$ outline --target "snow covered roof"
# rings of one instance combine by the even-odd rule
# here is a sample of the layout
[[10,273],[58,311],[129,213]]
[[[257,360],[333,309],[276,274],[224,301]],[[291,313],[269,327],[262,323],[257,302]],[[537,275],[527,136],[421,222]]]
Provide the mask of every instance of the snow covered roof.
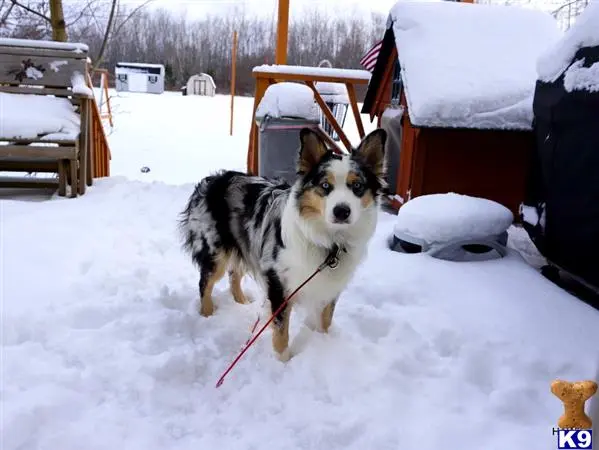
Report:
[[164,65],[160,64],[148,63],[143,63],[123,62],[119,62],[115,65],[118,67],[125,66],[131,67],[146,68],[164,68]]
[[415,126],[476,128],[487,129],[530,129],[533,117],[532,100],[537,76],[535,67],[536,61],[541,53],[560,38],[561,34],[556,22],[549,14],[540,11],[509,6],[452,2],[410,2],[400,1],[391,10],[390,17],[398,51],[410,119]]
[[216,88],[216,85],[211,75],[210,75],[206,73],[200,73],[192,75],[191,75],[189,79],[191,79],[195,77],[203,77],[208,79],[213,87],[214,88]]
[[53,41],[35,40],[4,38],[0,38],[0,45],[7,46],[50,49],[55,50],[60,50],[73,51],[79,53],[84,52],[88,52],[89,48],[86,44],[78,43],[66,43]]
[[[579,48],[599,46],[599,2],[595,1],[590,3],[578,18],[571,28],[568,29],[562,38],[543,53],[538,60],[537,65],[537,70],[539,79],[546,82],[552,82],[556,80],[572,62]],[[579,67],[583,70],[574,71],[576,72],[583,73],[582,78],[584,78],[584,69],[587,69],[587,74],[592,76],[594,71],[595,85],[599,91],[599,66],[595,64],[589,68]],[[568,89],[567,80],[564,80]],[[569,72],[573,69],[572,67],[567,71]],[[578,66],[582,66],[581,62]]]

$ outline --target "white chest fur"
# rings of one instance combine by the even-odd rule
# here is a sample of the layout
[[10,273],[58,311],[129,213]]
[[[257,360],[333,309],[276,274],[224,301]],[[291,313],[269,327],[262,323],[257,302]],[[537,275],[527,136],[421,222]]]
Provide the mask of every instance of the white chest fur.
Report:
[[[338,266],[334,269],[327,267],[320,272],[297,293],[293,303],[308,309],[319,311],[327,304],[335,300],[346,287],[356,268],[365,255],[365,247],[353,248],[348,252],[341,252]],[[322,264],[326,257],[328,252],[324,249],[312,246],[290,244],[281,253],[280,263],[283,270],[282,277],[290,292],[300,285],[313,274],[316,269]]]

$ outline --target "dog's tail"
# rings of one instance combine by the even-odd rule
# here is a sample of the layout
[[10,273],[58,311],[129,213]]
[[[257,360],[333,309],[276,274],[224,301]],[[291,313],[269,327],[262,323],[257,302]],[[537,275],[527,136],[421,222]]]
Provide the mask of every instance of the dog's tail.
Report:
[[198,237],[191,224],[194,211],[200,212],[199,211],[206,197],[210,185],[215,176],[210,176],[205,178],[196,185],[193,192],[190,196],[184,210],[179,215],[178,227],[182,243],[183,249],[187,252],[191,252],[197,245],[196,241]]

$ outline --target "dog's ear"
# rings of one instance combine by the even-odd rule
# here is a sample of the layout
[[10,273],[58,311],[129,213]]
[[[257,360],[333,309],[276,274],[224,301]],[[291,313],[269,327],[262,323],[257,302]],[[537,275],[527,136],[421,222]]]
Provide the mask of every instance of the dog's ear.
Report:
[[352,152],[352,157],[357,160],[358,160],[370,170],[379,178],[383,178],[385,171],[385,145],[387,137],[387,132],[383,129],[380,128],[373,131],[364,137],[357,149]]
[[321,159],[328,151],[327,147],[318,134],[309,128],[303,128],[300,132],[300,147],[297,170],[299,175],[304,175],[310,171],[313,167],[319,163]]

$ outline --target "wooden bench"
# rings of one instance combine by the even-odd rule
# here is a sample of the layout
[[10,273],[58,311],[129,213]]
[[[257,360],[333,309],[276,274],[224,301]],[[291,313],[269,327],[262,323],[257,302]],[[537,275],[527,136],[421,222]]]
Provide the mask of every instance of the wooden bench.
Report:
[[24,188],[57,187],[59,196],[66,196],[69,184],[71,198],[85,193],[86,187],[92,184],[92,161],[89,135],[91,106],[94,94],[87,86],[87,49],[86,45],[39,41],[32,41],[12,39],[0,39],[0,172],[53,173],[58,176],[46,178],[27,176],[0,176],[0,187],[15,187]]

